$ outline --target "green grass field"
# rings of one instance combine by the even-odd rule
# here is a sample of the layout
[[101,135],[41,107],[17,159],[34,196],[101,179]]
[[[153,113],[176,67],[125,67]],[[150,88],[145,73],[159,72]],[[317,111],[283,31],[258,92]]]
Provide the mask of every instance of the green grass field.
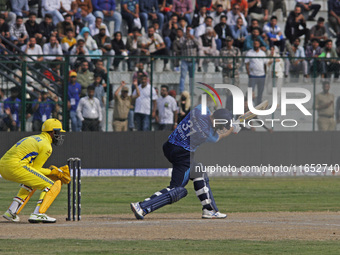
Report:
[[[339,211],[340,207],[339,196],[340,192],[339,177],[297,177],[295,178],[212,178],[210,182],[218,205],[221,211],[230,213],[237,212],[266,212],[287,211],[291,212],[298,211]],[[177,240],[165,241],[108,241],[68,240],[58,239],[49,242],[48,254],[339,254],[340,243],[335,241],[302,241],[298,240],[272,241],[250,241],[242,240],[208,241]],[[130,214],[129,203],[141,200],[168,185],[169,178],[123,177],[83,177],[82,182],[82,215],[109,214]],[[8,240],[0,239],[0,254],[41,254],[44,249],[36,250],[41,240]],[[171,206],[165,207],[154,213],[190,213],[199,212],[201,207],[192,187],[192,182],[187,185],[189,193],[186,198]],[[0,179],[0,211],[4,212],[19,188],[17,184]],[[66,187],[63,187],[62,192],[49,210],[50,215],[66,215]],[[30,214],[39,195],[35,194],[30,202],[21,213],[25,215]],[[19,253],[24,249],[26,253]]]

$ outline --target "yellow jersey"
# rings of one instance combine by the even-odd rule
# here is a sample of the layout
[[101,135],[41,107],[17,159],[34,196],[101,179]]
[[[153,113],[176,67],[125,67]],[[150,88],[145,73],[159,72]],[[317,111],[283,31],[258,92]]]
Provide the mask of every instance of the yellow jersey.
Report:
[[51,173],[51,170],[47,168],[42,168],[45,163],[52,153],[52,145],[51,147],[52,140],[51,136],[47,132],[43,132],[38,135],[33,135],[22,139],[12,146],[5,154],[0,160],[0,168],[13,168],[25,166],[29,166],[37,170],[43,174],[47,175]]

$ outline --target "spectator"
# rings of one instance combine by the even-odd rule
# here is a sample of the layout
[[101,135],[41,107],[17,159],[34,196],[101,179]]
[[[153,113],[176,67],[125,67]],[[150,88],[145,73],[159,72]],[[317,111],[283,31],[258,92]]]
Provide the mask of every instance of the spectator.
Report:
[[107,85],[105,84],[103,85],[102,80],[103,82],[103,80],[100,74],[94,73],[94,83],[90,86],[93,86],[95,88],[95,92],[94,97],[98,99],[100,103],[100,108],[101,106],[102,112],[104,110],[105,96],[104,85],[105,86]]
[[288,77],[289,72],[293,72],[294,74],[298,76],[300,71],[303,71],[304,77],[304,82],[307,83],[308,81],[308,69],[307,62],[305,59],[305,53],[304,49],[300,45],[300,39],[296,38],[292,46],[292,50],[289,54],[290,58],[289,59],[285,59],[286,65],[285,72],[285,76]]
[[232,11],[229,11],[227,14],[227,25],[230,26],[236,25],[237,21],[238,18],[242,18],[243,22],[243,25],[247,27],[247,22],[244,15],[240,12],[240,8],[239,4],[234,4],[232,8]]
[[[338,56],[336,51],[334,47],[333,49],[333,43],[330,39],[325,42],[325,46],[320,56],[318,57],[323,59],[321,62],[322,74],[322,78],[329,78],[331,77],[331,73],[334,72],[334,80],[337,81],[339,80],[340,66],[340,65],[338,61]],[[327,61],[328,58],[332,58],[333,59]]]
[[57,40],[56,36],[52,36],[50,37],[50,41],[49,43],[45,43],[43,47],[43,51],[44,55],[51,55],[49,56],[45,56],[45,60],[51,61],[56,59],[61,61],[64,58],[60,57],[63,55],[62,49],[60,45],[58,40]]
[[[321,5],[317,4],[313,4],[313,0],[296,0],[296,6],[302,7],[301,8],[303,15],[304,13],[305,19],[306,20],[311,21],[315,21],[315,18],[317,14],[321,7]],[[309,15],[310,10],[311,11],[313,11],[311,15]]]
[[244,42],[244,44],[243,51],[247,51],[253,49],[253,42],[254,40],[258,40],[260,42],[260,46],[261,48],[264,52],[269,49],[269,46],[268,46],[260,35],[260,31],[258,28],[254,28],[252,31],[252,33],[247,36]]
[[115,53],[112,49],[111,41],[109,36],[106,35],[105,27],[103,25],[100,29],[99,34],[95,35],[93,38],[97,44],[98,48],[102,53],[104,56],[108,56],[109,57],[108,60],[111,66],[113,62],[113,57],[115,54]]
[[95,64],[95,68],[93,71],[93,73],[100,75],[102,79],[102,82],[105,93],[107,93],[107,89],[109,89],[109,94],[108,92],[109,97],[108,99],[110,103],[113,99],[113,93],[112,86],[108,86],[108,74],[107,70],[104,66],[104,63],[102,59],[98,59]]
[[217,6],[217,5],[221,4],[223,6],[223,10],[227,12],[227,11],[231,9],[231,0],[213,0],[212,3],[212,8],[216,10]]
[[10,28],[8,24],[5,19],[5,16],[2,14],[0,14],[0,34],[4,37],[9,40],[11,40],[10,37],[11,39],[10,32]]
[[100,129],[100,123],[102,120],[102,111],[100,105],[100,103],[98,99],[94,97],[95,92],[95,88],[93,86],[89,86],[87,89],[87,96],[80,99],[79,103],[77,107],[77,113],[78,117],[82,122],[82,131],[99,131]]
[[141,22],[139,16],[139,0],[122,0],[121,3],[121,10],[122,8],[121,14],[124,20],[125,19],[126,20],[128,27],[128,33],[129,33],[133,32],[133,28],[141,29]]
[[182,29],[183,33],[187,32],[186,31],[186,28],[188,24],[187,23],[185,19],[184,18],[180,18],[178,24],[179,28]]
[[72,132],[77,132],[81,131],[82,123],[81,119],[78,116],[76,111],[79,103],[81,91],[81,85],[76,81],[77,79],[77,73],[73,71],[69,73],[70,80],[68,86],[68,108],[70,112],[70,115]]
[[42,14],[44,17],[46,14],[50,14],[52,16],[53,22],[53,23],[55,26],[60,22],[64,21],[64,17],[63,16],[59,11],[60,7],[61,9],[61,4],[60,0],[42,0],[41,4],[41,8]]
[[193,11],[192,5],[192,1],[190,0],[173,0],[172,13],[176,15],[179,18],[177,19],[184,18],[190,26],[191,22],[191,14]]
[[[141,35],[138,28],[133,28],[132,35],[129,35],[127,38],[126,47],[128,51],[129,55],[129,56],[137,56],[141,55],[141,50],[139,46],[138,48],[138,45],[141,40]],[[130,57],[128,60],[128,69],[129,71],[133,71],[134,70],[133,67],[134,67],[136,62],[139,62],[139,58],[132,58]]]
[[177,103],[175,99],[171,96],[168,94],[169,90],[168,86],[162,84],[160,93],[162,97],[158,97],[157,102],[157,116],[156,118],[159,125],[158,130],[166,130],[170,131],[176,129],[177,125],[177,120],[178,116],[177,109]]
[[[135,98],[135,120],[138,132],[139,131],[146,131],[150,130],[150,125],[151,119],[150,117],[154,118],[156,112],[157,106],[156,99],[157,101],[157,96],[156,92],[154,88],[152,88],[152,95],[151,92],[151,86],[148,82],[148,77],[145,75],[143,75],[141,84],[137,87],[136,88],[132,95],[133,98]],[[152,99],[152,110],[150,107],[151,101]]]
[[[122,39],[122,35],[121,32],[117,32],[114,34],[114,38],[111,42],[112,48],[114,51],[116,56],[128,56],[128,52],[124,43]],[[124,59],[122,58],[115,58],[113,63],[114,69],[115,70],[117,71],[118,69],[119,63]]]
[[19,131],[20,124],[20,120],[21,100],[17,97],[19,97],[19,89],[16,87],[12,87],[10,90],[10,97],[5,100],[4,101],[4,109],[6,116],[3,120],[4,124],[3,129],[4,127],[4,131],[9,131],[7,130],[14,131]]
[[265,65],[266,65],[268,61],[269,60],[263,57],[267,57],[266,56],[265,52],[262,51],[260,47],[261,46],[261,42],[257,39],[256,38],[253,42],[253,49],[251,49],[247,52],[246,57],[252,57],[250,58],[246,58],[245,60],[246,68],[249,79],[248,87],[251,87],[255,92],[255,88],[257,84],[257,92],[258,92],[256,101],[256,105],[260,104],[262,101],[262,96],[264,88],[266,76],[265,69]]
[[[292,45],[295,40],[295,39],[300,37],[305,34],[305,40],[304,45],[306,46],[308,43],[310,36],[310,32],[306,25],[306,22],[301,12],[301,7],[297,6],[296,6],[294,10],[295,11],[291,11],[287,19],[285,30],[286,39],[287,37]],[[302,25],[303,29],[298,28]]]
[[121,81],[121,83],[117,90],[115,92],[114,97],[115,101],[114,110],[113,118],[114,116],[113,126],[113,130],[116,132],[126,132],[128,129],[128,118],[129,112],[132,106],[131,101],[131,97],[127,94],[129,93],[129,89],[125,86],[127,84],[123,81]]
[[25,27],[29,38],[34,37],[36,38],[38,42],[42,40],[42,35],[40,32],[39,25],[36,21],[36,14],[32,12],[30,12],[28,16],[29,18],[25,23]]
[[322,87],[323,85],[323,92],[320,93],[316,95],[315,102],[315,107],[318,112],[318,118],[317,122],[319,131],[334,131],[336,125],[334,117],[334,101],[335,97],[333,93],[329,93],[330,88],[330,84],[329,81],[324,81]]
[[110,21],[114,21],[114,32],[115,32],[121,31],[121,25],[122,17],[120,13],[116,11],[116,4],[115,0],[92,0],[93,7],[94,11],[94,15],[97,17],[101,17],[104,22],[108,24],[109,24]]
[[[22,46],[22,51],[25,52],[26,55],[32,55],[31,58],[35,61],[39,61],[39,62],[43,61],[44,57],[43,56],[42,57],[43,53],[41,46],[36,43],[36,41],[35,37],[31,37],[26,45]],[[32,62],[32,60],[26,59],[27,62]]]
[[206,33],[206,29],[209,27],[213,28],[213,19],[209,16],[208,15],[205,19],[204,23],[195,28],[195,37],[198,38]]
[[0,5],[0,12],[3,16],[6,22],[10,25],[14,24],[16,19],[16,15],[15,13],[11,11],[11,7],[8,1],[2,1]]
[[183,91],[181,94],[181,96],[179,106],[178,123],[180,123],[187,115],[190,111],[191,103],[190,95],[188,91]]
[[97,35],[95,34],[99,34],[99,31],[101,27],[105,27],[106,35],[110,37],[110,34],[108,29],[106,25],[102,22],[102,18],[98,16],[97,18],[96,16],[95,23],[89,26],[89,31],[92,36]]
[[263,31],[265,33],[266,33],[269,39],[269,46],[271,47],[274,45],[280,47],[280,51],[281,57],[283,53],[285,48],[285,40],[283,36],[280,28],[277,24],[277,18],[276,16],[272,16],[269,22],[264,26]]
[[[148,51],[151,56],[169,56],[169,54],[168,50],[165,46],[164,42],[162,38],[159,34],[156,34],[154,28],[149,26],[147,36],[143,37],[142,44],[141,43],[142,48]],[[163,71],[168,71],[167,67],[166,66],[168,62],[168,58],[163,58],[164,64]]]
[[241,52],[239,48],[233,46],[233,38],[229,36],[227,36],[225,40],[225,44],[226,46],[222,48],[220,54],[222,62],[221,65],[223,69],[222,73],[223,79],[223,83],[228,84],[232,84],[238,86],[239,86],[240,82],[239,77],[239,68],[241,64],[241,60],[239,57],[241,56]]
[[87,88],[92,84],[93,84],[94,79],[93,72],[92,73],[89,69],[89,64],[87,61],[83,61],[81,64],[80,68],[78,71],[77,75],[77,79],[76,81],[80,84],[82,89],[81,92],[81,97],[85,96],[86,94]]
[[176,37],[178,25],[178,17],[175,15],[173,15],[169,21],[170,22],[165,23],[165,24],[163,27],[162,33],[166,47],[169,49],[173,48],[172,47],[172,44]]
[[29,13],[29,11],[28,0],[11,0],[11,2],[12,12],[13,12],[18,16],[28,17]]
[[221,16],[220,19],[220,23],[217,24],[214,28],[214,30],[218,36],[218,38],[220,41],[221,48],[224,47],[225,47],[225,41],[226,37],[231,36],[232,36],[232,34],[231,30],[227,24],[227,20],[226,16]]
[[[239,87],[240,85],[239,72],[239,68],[241,64],[241,58],[240,60],[241,53],[240,49],[238,47],[234,47],[233,45],[233,41],[232,37],[228,36],[227,36],[225,45],[222,49],[220,53],[221,58],[222,62],[221,65],[223,69],[222,70],[223,83],[226,84],[231,84],[235,85]],[[229,90],[227,92],[227,99],[226,108],[230,110],[231,112],[233,109],[233,98]]]
[[80,12],[83,22],[88,23],[89,26],[95,23],[95,16],[91,13],[93,12],[93,8],[91,0],[76,0],[76,4],[77,4],[79,9],[81,9],[77,11]]
[[[172,48],[173,55],[179,57],[177,56],[181,56],[181,50],[182,52],[181,45],[181,41],[183,37],[183,30],[180,28],[178,28],[176,32],[176,37],[173,43]],[[179,72],[179,63],[180,59],[179,58],[175,58],[174,61],[174,70],[175,72]]]
[[75,28],[75,37],[77,37],[81,31],[84,26],[85,26],[82,22],[82,21],[80,13],[76,13],[74,16],[74,19],[73,24]]
[[305,54],[308,60],[309,66],[309,71],[314,75],[311,77],[316,78],[318,74],[319,73],[321,72],[321,64],[319,60],[318,59],[319,55],[321,55],[322,51],[321,46],[320,48],[318,39],[315,39],[315,38],[311,40],[312,44],[312,45],[307,46],[307,48]]
[[158,0],[159,6],[159,10],[162,14],[163,13],[165,21],[169,21],[169,20],[172,15],[172,14],[173,0]]
[[18,39],[18,46],[22,46],[23,45],[27,42],[28,38],[28,34],[26,30],[25,26],[23,23],[23,17],[21,16],[17,16],[16,21],[16,23],[10,26],[10,34],[12,37],[12,38],[14,37]]
[[336,32],[337,36],[340,35],[340,2],[337,0],[329,0],[328,3],[328,16],[329,22],[331,26],[334,30]]
[[324,20],[325,21],[323,17],[319,17],[316,25],[313,26],[310,31],[310,39],[318,39],[319,41],[320,47],[324,47],[325,45],[325,41],[328,39],[326,33],[326,29],[324,24]]
[[58,98],[54,96],[54,101],[48,98],[48,94],[47,89],[46,89],[41,92],[41,93],[38,98],[33,101],[33,106],[32,104],[33,112],[33,131],[41,131],[42,124],[48,119],[57,117],[57,114],[59,110],[58,102]]
[[[267,66],[267,73],[269,74],[267,77],[268,91],[271,95],[272,94],[272,90],[274,86],[277,88],[278,97],[281,98],[281,89],[284,78],[284,71],[285,65],[284,61],[280,56],[280,52],[277,46],[271,46],[270,49],[269,57],[275,57],[275,59],[272,58],[268,61]],[[274,62],[275,60],[275,64],[274,66]]]
[[243,19],[238,17],[236,25],[231,26],[231,30],[232,36],[234,40],[234,46],[239,48],[241,50],[243,49],[244,45],[245,38],[248,36],[248,32],[246,26],[243,25]]
[[[148,78],[148,74],[145,70],[144,72],[144,66],[142,62],[139,63],[138,62],[136,66],[137,70],[133,75],[132,78],[133,82],[135,80],[137,80],[137,85],[142,83],[142,78],[145,74]],[[132,92],[134,91],[134,87],[132,87]],[[148,81],[146,82],[149,82],[149,78]]]
[[[214,57],[219,55],[219,51],[216,49],[216,45],[214,37],[214,32],[213,28],[209,27],[207,27],[206,32],[204,35],[200,36],[198,40],[199,42],[199,56],[214,56]],[[218,67],[219,63],[219,59],[215,58],[212,60],[201,58],[200,57],[197,71],[200,72],[202,71],[202,67],[203,61],[209,61],[214,62],[215,66],[215,72],[219,72],[219,68]]]
[[262,29],[259,25],[259,20],[255,19],[252,19],[249,27],[248,28],[248,33],[251,33],[255,27],[256,28],[259,29],[260,33],[261,36],[263,34],[263,30]]
[[[102,52],[98,50],[98,47],[97,43],[94,38],[90,35],[90,31],[88,27],[83,27],[80,33],[77,37],[77,40],[82,39],[85,41],[85,45],[89,55],[102,55]],[[95,59],[99,58],[97,56],[95,56],[97,57],[91,57]]]
[[[195,57],[197,56],[197,52],[199,48],[199,43],[197,39],[191,34],[191,30],[192,28],[188,26],[186,30],[186,36],[182,38],[181,38],[180,42],[181,48],[181,55],[184,56],[191,57]],[[181,63],[180,86],[180,92],[183,92],[185,88],[184,84],[187,72],[189,71],[189,83],[192,87],[193,85],[193,73],[194,75],[193,67],[193,63],[194,65],[193,59],[189,58],[183,58],[181,59]]]
[[78,7],[76,3],[76,1],[72,0],[61,0],[61,4],[60,11],[63,15],[69,15],[74,16],[77,12]]
[[199,11],[199,13],[195,13],[193,17],[192,24],[191,23],[192,28],[195,28],[202,24],[204,24],[205,21],[208,16],[207,13],[206,7],[201,7]]
[[73,24],[72,17],[72,16],[68,14],[64,16],[64,21],[58,23],[57,26],[58,37],[62,39],[63,38],[66,36],[66,31],[71,29],[71,30],[75,31],[75,28]]
[[164,20],[164,16],[163,14],[159,12],[158,1],[156,0],[140,0],[140,18],[142,25],[146,31],[148,27],[148,20],[151,19],[152,21],[157,20],[158,20],[160,28],[161,30],[163,27]]
[[66,35],[61,41],[61,46],[64,53],[70,53],[71,50],[73,46],[77,44],[77,42],[75,38],[74,37],[74,33],[72,29],[70,29],[66,31]]
[[248,1],[246,0],[232,0],[231,2],[231,6],[234,6],[234,4],[238,4],[240,8],[240,11],[244,16],[246,19],[248,15]]
[[267,4],[267,0],[249,0],[248,3],[249,13],[248,11],[249,17],[248,15],[249,20],[256,19],[263,25],[266,21],[268,21],[269,16],[268,11]]
[[273,15],[273,11],[274,12],[279,9],[281,9],[284,18],[287,17],[287,10],[286,1],[282,0],[269,0],[267,1],[268,13],[269,15]]
[[52,15],[50,14],[46,14],[44,20],[39,25],[40,34],[42,34],[42,38],[40,43],[39,41],[39,44],[42,45],[50,39],[50,36],[57,36],[57,33],[56,28],[52,22]]
[[195,7],[195,11],[196,13],[204,6],[209,14],[212,9],[212,0],[196,0]]
[[[43,73],[45,77],[43,80],[43,81],[48,87],[52,87],[53,91],[54,91],[57,93],[62,94],[63,92],[63,80],[61,80],[60,69],[60,63],[57,62],[60,60],[54,60],[50,63],[49,64],[49,68],[46,68]],[[51,96],[55,96],[55,94],[51,92],[50,91]]]
[[213,12],[210,14],[210,18],[211,16],[213,20],[213,26],[215,26],[220,23],[221,17],[226,15],[226,12],[224,12],[222,5],[218,5],[216,9],[217,10]]

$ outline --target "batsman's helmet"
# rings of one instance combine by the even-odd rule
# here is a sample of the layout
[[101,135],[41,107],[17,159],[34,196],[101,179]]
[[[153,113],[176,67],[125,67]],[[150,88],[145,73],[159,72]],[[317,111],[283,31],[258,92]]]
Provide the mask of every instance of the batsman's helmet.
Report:
[[223,125],[219,125],[218,124],[217,129],[223,129],[224,127],[228,129],[229,131],[230,127],[230,124],[233,117],[232,113],[228,110],[223,108],[221,109],[217,109],[219,110],[214,111],[213,116],[214,119],[222,119],[227,120],[227,124]]

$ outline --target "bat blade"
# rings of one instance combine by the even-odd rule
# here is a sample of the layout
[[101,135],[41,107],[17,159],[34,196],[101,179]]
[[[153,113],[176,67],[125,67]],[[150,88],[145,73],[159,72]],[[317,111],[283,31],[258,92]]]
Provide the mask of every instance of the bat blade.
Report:
[[[257,115],[255,114],[250,111],[249,111],[239,117],[236,121],[236,123],[242,122],[246,120],[248,120],[255,117]],[[260,110],[265,110],[268,106],[268,100],[266,100],[264,101],[255,107],[255,109]]]

